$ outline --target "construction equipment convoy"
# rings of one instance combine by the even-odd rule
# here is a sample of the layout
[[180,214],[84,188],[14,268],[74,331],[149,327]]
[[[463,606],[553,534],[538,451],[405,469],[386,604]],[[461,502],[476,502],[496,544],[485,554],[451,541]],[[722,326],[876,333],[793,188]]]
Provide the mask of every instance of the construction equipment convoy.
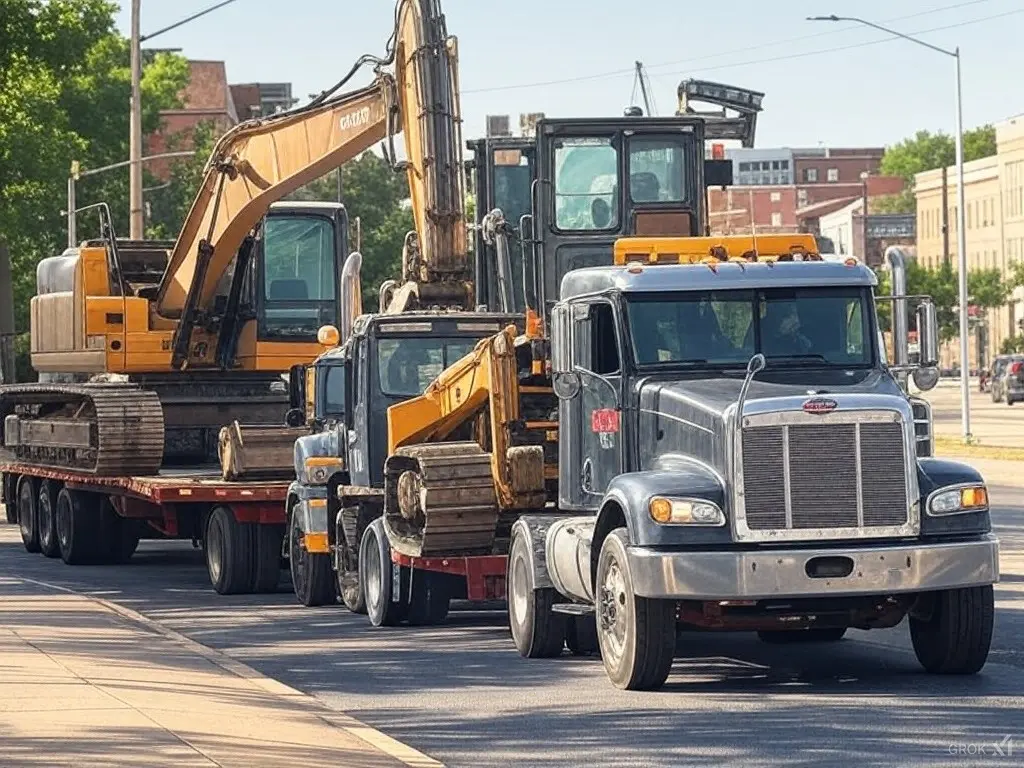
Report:
[[[287,480],[265,485],[268,477],[290,471],[296,429],[283,428],[288,402],[285,376],[292,366],[311,361],[335,340],[320,337],[321,327],[340,324],[338,286],[348,248],[345,210],[338,204],[277,203],[281,198],[395,133],[410,84],[401,66],[397,78],[386,69],[396,55],[413,60],[426,56],[416,40],[402,34],[385,58],[364,55],[343,80],[304,107],[238,125],[223,136],[212,151],[198,194],[175,243],[130,242],[116,238],[106,208],[99,205],[104,235],[38,265],[38,295],[31,300],[32,364],[44,381],[0,388],[0,435],[4,500],[17,508],[26,547],[74,561],[102,556],[108,531],[118,526],[137,534],[139,529],[119,522],[139,518],[163,536],[181,536],[204,542],[212,581],[222,593],[274,587],[281,562]],[[410,243],[407,263],[418,270],[401,289],[406,308],[431,298],[416,290],[426,244]],[[459,276],[442,265],[429,275],[439,293],[459,294]],[[351,93],[333,96],[364,64],[374,66],[374,82]],[[402,1],[397,16],[399,31],[414,23],[420,5]],[[447,200],[430,213],[448,217]],[[203,469],[221,460],[221,473]]]

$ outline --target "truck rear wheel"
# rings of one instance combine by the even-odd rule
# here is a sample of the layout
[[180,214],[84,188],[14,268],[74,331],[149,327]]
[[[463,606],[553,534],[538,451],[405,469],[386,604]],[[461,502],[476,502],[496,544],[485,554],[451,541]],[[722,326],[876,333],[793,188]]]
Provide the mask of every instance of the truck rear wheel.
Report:
[[561,654],[564,644],[566,632],[566,616],[551,611],[557,595],[553,588],[533,589],[532,565],[529,557],[530,543],[517,527],[513,532],[506,577],[506,594],[510,627],[515,646],[523,658],[551,658]]
[[20,478],[17,491],[18,497],[18,518],[20,531],[24,547],[29,553],[38,553],[40,549],[38,537],[38,495],[35,481],[32,477],[25,475]]
[[381,520],[377,519],[368,526],[364,532],[360,546],[359,563],[359,577],[363,587],[368,617],[374,627],[398,625],[407,616],[408,606],[405,596],[409,575],[405,567],[398,567],[398,582],[394,577],[395,570],[391,558],[391,549]]
[[255,557],[252,589],[253,593],[276,593],[280,581],[282,556],[283,532],[277,525],[261,524],[255,526]]
[[49,480],[44,480],[40,485],[37,511],[39,546],[41,553],[48,558],[55,558],[60,556],[60,547],[57,532],[56,516],[57,496],[60,491],[56,482]]
[[598,635],[604,666],[611,681],[616,687],[629,690],[655,690],[663,685],[671,669],[675,646],[675,606],[672,601],[639,597],[634,594],[626,551],[627,531],[621,527],[610,532],[604,541],[599,554],[595,587]]
[[209,576],[212,584],[219,594],[244,594],[251,590],[253,577],[254,541],[250,525],[238,523],[229,507],[220,506],[214,509],[208,520],[205,535],[205,552]]
[[989,652],[994,622],[994,601],[993,586],[988,585],[975,587],[945,590],[934,595],[931,616],[926,619],[917,619],[910,615],[910,631],[913,647],[918,660],[928,672],[942,674],[975,674],[984,666]]
[[77,565],[96,561],[100,552],[100,535],[98,501],[93,494],[70,490],[65,487],[58,494],[56,508],[56,528],[61,557],[67,565]]
[[304,545],[304,533],[297,514],[293,507],[293,512],[289,517],[289,566],[294,591],[300,603],[308,607],[332,604],[337,600],[336,587],[331,567],[330,555],[322,553],[309,553]]
[[838,628],[815,628],[792,630],[762,630],[757,632],[759,639],[763,642],[771,644],[783,644],[805,642],[835,642],[843,638],[848,628],[840,627]]
[[583,615],[585,616],[569,616],[567,620],[565,637],[566,645],[572,654],[576,656],[585,656],[598,654],[600,650],[595,616]]

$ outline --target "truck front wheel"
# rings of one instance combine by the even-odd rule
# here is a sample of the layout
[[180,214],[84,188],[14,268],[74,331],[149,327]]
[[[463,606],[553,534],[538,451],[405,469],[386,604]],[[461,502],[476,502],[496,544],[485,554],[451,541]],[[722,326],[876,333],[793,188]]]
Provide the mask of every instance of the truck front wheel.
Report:
[[507,568],[506,585],[510,628],[514,642],[521,656],[525,658],[547,658],[559,656],[564,646],[567,616],[551,611],[557,593],[551,588],[533,589],[532,568],[529,557],[530,541],[516,529],[513,534]]
[[628,538],[627,529],[620,527],[610,532],[603,543],[599,555],[595,588],[598,638],[604,666],[611,681],[618,688],[630,690],[656,690],[666,682],[673,661],[676,635],[675,606],[672,601],[639,597],[634,594],[626,548]]
[[329,554],[308,552],[304,542],[304,532],[298,518],[298,510],[293,509],[289,524],[289,565],[294,591],[300,602],[307,607],[312,607],[336,603],[337,593]]
[[910,618],[910,631],[913,647],[918,660],[928,672],[942,674],[975,674],[984,666],[989,652],[994,622],[994,601],[993,586],[982,586],[947,590],[934,594],[931,613],[927,619]]

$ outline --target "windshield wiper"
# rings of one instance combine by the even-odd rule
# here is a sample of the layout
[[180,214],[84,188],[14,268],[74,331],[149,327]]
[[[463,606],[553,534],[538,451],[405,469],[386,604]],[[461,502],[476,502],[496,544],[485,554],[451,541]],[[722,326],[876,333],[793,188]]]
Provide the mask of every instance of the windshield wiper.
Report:
[[818,362],[830,363],[830,361],[822,355],[813,353],[809,353],[807,354],[783,355],[776,356],[772,355],[766,356],[768,360],[775,362],[786,361],[801,361],[808,360]]

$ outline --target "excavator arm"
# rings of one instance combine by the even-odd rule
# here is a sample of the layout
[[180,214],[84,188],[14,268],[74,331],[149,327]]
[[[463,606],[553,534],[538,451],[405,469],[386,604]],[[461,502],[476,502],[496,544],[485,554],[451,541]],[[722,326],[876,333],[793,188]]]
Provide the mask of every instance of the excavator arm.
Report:
[[193,326],[203,321],[225,272],[231,267],[240,246],[274,202],[366,150],[386,136],[396,101],[392,76],[379,72],[372,86],[288,113],[240,124],[219,139],[208,162],[201,187],[174,246],[154,304],[157,315],[179,321],[174,341],[174,367],[180,367],[187,361],[189,340]]

